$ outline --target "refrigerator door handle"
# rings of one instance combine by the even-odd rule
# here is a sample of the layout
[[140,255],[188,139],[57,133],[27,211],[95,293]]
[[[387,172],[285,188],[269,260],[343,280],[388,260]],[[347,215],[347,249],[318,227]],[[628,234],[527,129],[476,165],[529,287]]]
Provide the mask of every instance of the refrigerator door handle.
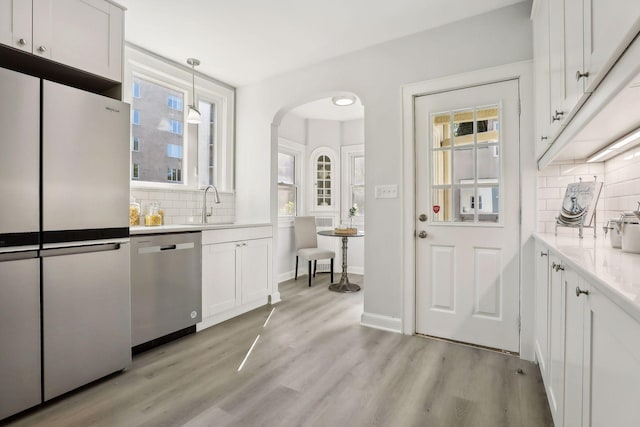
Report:
[[69,255],[75,254],[90,253],[117,250],[121,249],[121,243],[110,243],[106,244],[102,244],[82,246],[78,246],[62,248],[48,249],[43,249],[41,252],[41,257],[47,257]]
[[34,250],[32,251],[13,252],[9,253],[0,253],[0,262],[9,261],[13,261],[20,260],[37,258],[38,254],[37,251]]

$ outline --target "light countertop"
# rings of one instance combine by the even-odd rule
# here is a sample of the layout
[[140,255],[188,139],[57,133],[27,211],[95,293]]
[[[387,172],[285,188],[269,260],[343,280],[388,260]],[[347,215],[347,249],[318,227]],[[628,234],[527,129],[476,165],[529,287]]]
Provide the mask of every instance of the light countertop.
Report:
[[572,236],[556,236],[552,234],[534,234],[535,238],[547,246],[558,255],[584,279],[597,288],[636,320],[640,321],[640,254],[625,253],[618,249],[612,248],[609,242],[609,237],[600,236],[595,239],[591,236],[586,236],[582,239]]
[[130,235],[160,234],[182,232],[196,231],[213,230],[226,229],[243,228],[258,227],[271,226],[271,223],[229,223],[227,224],[177,224],[158,226],[136,226],[130,227]]

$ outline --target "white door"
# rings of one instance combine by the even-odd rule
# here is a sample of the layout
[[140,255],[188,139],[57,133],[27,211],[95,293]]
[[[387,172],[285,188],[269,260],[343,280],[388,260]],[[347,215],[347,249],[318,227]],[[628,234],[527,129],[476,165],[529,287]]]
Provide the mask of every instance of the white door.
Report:
[[519,351],[519,90],[517,79],[418,97],[415,101],[416,133],[416,228],[418,235],[416,242],[416,333],[423,334],[515,352]]

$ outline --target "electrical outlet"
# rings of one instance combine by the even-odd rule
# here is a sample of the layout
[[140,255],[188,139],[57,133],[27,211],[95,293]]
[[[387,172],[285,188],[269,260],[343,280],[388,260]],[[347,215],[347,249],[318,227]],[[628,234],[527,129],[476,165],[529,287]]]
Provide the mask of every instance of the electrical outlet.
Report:
[[398,186],[394,184],[395,185],[375,185],[375,199],[386,198],[398,198]]

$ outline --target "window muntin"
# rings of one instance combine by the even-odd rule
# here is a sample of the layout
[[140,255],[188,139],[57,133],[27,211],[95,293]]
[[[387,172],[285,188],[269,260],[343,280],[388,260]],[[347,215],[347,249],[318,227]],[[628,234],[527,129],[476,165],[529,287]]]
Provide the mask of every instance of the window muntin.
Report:
[[278,216],[295,216],[297,213],[297,197],[296,174],[296,156],[290,153],[278,152]]
[[430,150],[431,164],[431,195],[433,206],[432,222],[449,222],[496,223],[500,222],[501,163],[500,150],[501,139],[500,130],[501,105],[491,105],[454,111],[431,114],[432,141]]

